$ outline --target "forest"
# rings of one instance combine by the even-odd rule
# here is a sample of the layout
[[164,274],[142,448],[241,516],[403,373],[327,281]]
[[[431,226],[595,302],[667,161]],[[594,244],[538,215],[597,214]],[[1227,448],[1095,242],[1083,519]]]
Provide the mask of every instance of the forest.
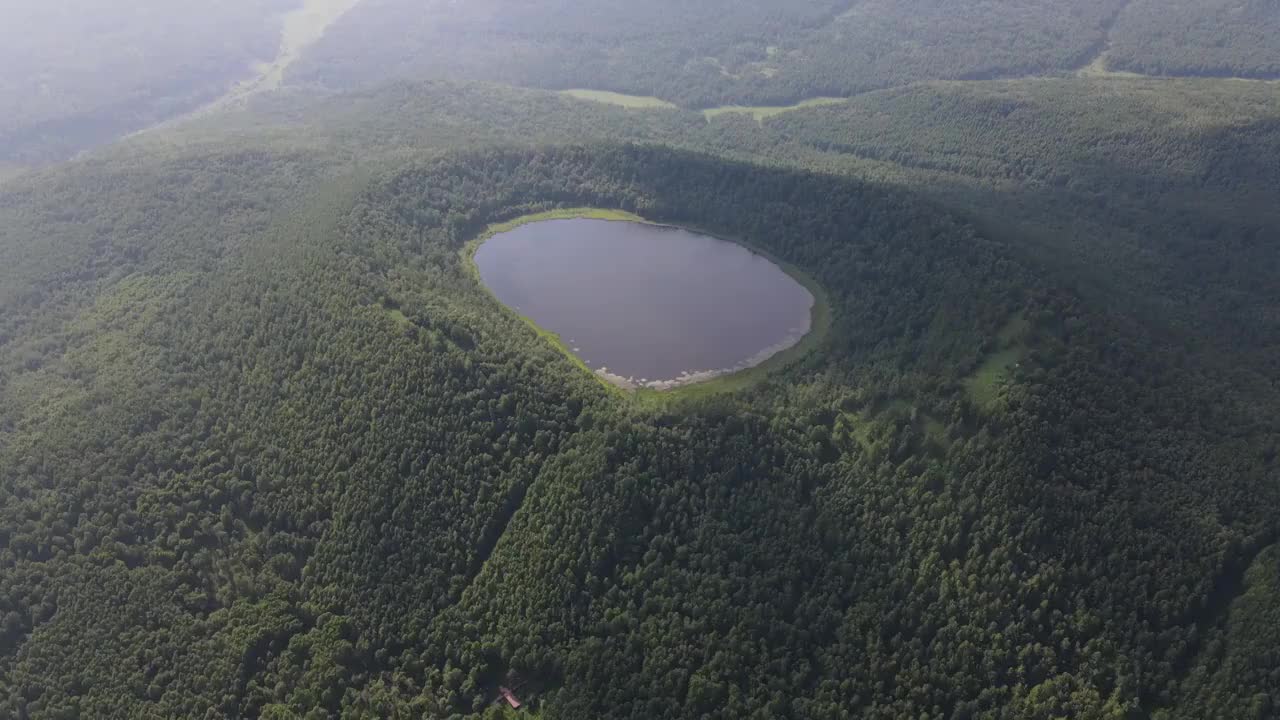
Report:
[[782,4],[769,0],[697,2],[594,2],[587,8],[562,0],[538,0],[528,3],[364,0],[289,71],[290,83],[346,90],[367,85],[375,78],[466,78],[553,89],[586,88],[657,97],[687,108],[787,104],[813,97],[847,97],[872,90],[930,80],[964,80],[1069,74],[1087,65],[1104,51],[1111,68],[1155,75],[1215,75],[1274,78],[1280,58],[1280,8],[1268,0],[1247,3],[1125,0],[1005,0],[983,3],[955,3],[936,0],[807,0]]
[[[693,109],[732,104],[783,104],[815,96],[841,96],[916,80],[1046,72],[1076,65],[1103,41],[1102,27],[1119,5],[1119,0],[1093,0],[1069,11],[1061,4],[1039,1],[984,5],[976,13],[956,5],[931,1],[854,3],[819,0],[781,4],[764,0],[741,3],[595,3],[589,12],[578,12],[575,4],[552,0],[517,5],[496,1],[462,4],[373,0],[361,4],[292,70],[291,81],[343,88],[358,86],[374,75],[464,77],[556,89],[581,87],[659,97]],[[394,38],[371,49],[364,40],[369,37]],[[394,31],[409,24],[412,33]]]
[[[546,717],[830,716],[1125,717],[1137,711],[1191,718],[1204,701],[1266,716],[1271,646],[1229,642],[1265,631],[1275,564],[1275,435],[1242,407],[1223,406],[1209,365],[1047,279],[1009,248],[933,202],[901,189],[646,145],[612,144],[426,156],[361,179],[302,152],[253,150],[156,159],[132,171],[120,160],[18,181],[0,210],[34,229],[61,222],[65,244],[23,257],[5,286],[3,467],[5,712],[21,717],[128,714],[290,717],[497,715],[496,685],[511,682]],[[752,391],[665,408],[638,407],[604,389],[493,304],[462,267],[458,247],[490,222],[535,210],[582,205],[613,207],[750,239],[818,277],[838,310],[826,349]],[[981,390],[972,381],[992,357],[1011,349],[1023,358],[1016,372]],[[548,96],[527,111],[563,106],[581,123],[576,103]],[[211,209],[205,221],[164,208]],[[405,115],[438,133],[441,122]],[[112,242],[96,241],[110,217]]]
[[[928,81],[1067,76],[1089,67],[1154,76],[1200,76],[1276,79],[1280,70],[1280,10],[1272,0],[1194,2],[1157,0],[1004,0],[966,4],[935,0],[703,0],[699,2],[594,0],[586,4],[556,0],[471,0],[280,0],[192,5],[152,0],[119,6],[99,0],[72,0],[54,5],[18,1],[0,8],[0,57],[9,71],[0,80],[0,180],[17,169],[47,165],[230,100],[268,68],[268,91],[278,84],[295,93],[367,91],[393,81],[474,80],[555,90],[582,89],[657,98],[688,109],[787,105],[816,98],[840,98]],[[301,25],[283,33],[289,13],[302,13]]]
[[1266,0],[1210,0],[1193,3],[1167,3],[1150,0],[1135,0],[1126,7],[1112,32],[1108,63],[1112,68],[1153,75],[1214,76],[1280,79],[1280,6]]
[[[1280,99],[1273,84],[1197,77],[1074,76],[1103,51],[1112,70],[1141,43],[1142,74],[1265,75],[1267,35],[1219,35],[1214,3],[1153,9],[1146,3],[989,2],[965,14],[946,2],[596,3],[578,17],[555,0],[426,4],[431,21],[398,0],[364,0],[289,69],[283,89],[198,117],[0,179],[0,718],[409,718],[843,718],[1181,720],[1274,718],[1280,711],[1280,289],[1278,282]],[[653,400],[606,388],[480,286],[461,250],[489,226],[538,211],[606,208],[743,241],[798,269],[822,286],[831,327],[814,350],[738,389]],[[696,111],[721,102],[787,102],[816,93],[856,97],[769,117]],[[553,92],[579,86],[666,97],[680,108],[628,109]],[[1182,25],[1203,29],[1196,43],[1165,44],[1183,65],[1163,64],[1155,37]],[[1239,7],[1265,28],[1270,4]],[[518,711],[501,702],[503,686],[524,702]],[[39,142],[82,148],[51,131]]]

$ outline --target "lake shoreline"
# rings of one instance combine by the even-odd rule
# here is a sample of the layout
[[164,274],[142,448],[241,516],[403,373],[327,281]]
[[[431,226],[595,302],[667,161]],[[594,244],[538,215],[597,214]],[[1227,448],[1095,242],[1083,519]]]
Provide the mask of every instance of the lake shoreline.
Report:
[[[466,271],[504,310],[517,316],[581,369],[589,373],[611,391],[644,403],[658,402],[737,391],[753,386],[779,371],[796,363],[825,342],[831,323],[831,306],[823,288],[806,272],[753,243],[714,232],[693,224],[680,225],[654,221],[624,210],[585,207],[555,209],[521,215],[502,222],[491,223],[461,247],[460,254]],[[585,219],[638,224],[692,233],[735,245],[771,263],[807,292],[810,302],[807,314],[807,327],[755,353],[733,366],[711,370],[687,371],[674,378],[662,380],[637,379],[610,373],[607,367],[591,368],[558,334],[541,326],[532,319],[504,302],[483,281],[475,254],[483,244],[494,237],[532,223],[573,219]]]

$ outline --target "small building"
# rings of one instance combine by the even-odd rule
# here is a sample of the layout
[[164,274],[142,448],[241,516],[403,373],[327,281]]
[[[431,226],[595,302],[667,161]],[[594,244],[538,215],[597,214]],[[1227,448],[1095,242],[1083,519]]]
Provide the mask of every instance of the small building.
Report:
[[512,691],[506,687],[500,687],[499,691],[501,695],[510,706],[511,708],[516,709],[521,708],[521,702],[516,697]]

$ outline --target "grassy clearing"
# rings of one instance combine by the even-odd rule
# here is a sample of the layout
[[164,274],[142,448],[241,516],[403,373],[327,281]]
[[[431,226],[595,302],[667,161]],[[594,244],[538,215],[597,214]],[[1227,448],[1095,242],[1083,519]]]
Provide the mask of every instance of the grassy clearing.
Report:
[[411,320],[398,308],[390,307],[384,307],[383,309],[391,320],[400,328],[406,328],[412,324]]
[[[701,111],[708,122],[719,116],[734,114],[749,114],[761,123],[775,116],[801,109],[847,103],[847,98],[820,97],[808,99],[792,105],[780,106],[725,106],[706,109]],[[655,97],[631,95],[607,91],[583,89],[562,90],[560,94],[582,100],[604,103],[631,109],[645,110],[660,109],[675,110],[680,108],[676,105]]]
[[760,123],[775,116],[801,109],[847,103],[846,98],[820,97],[808,99],[792,105],[782,106],[726,106],[707,109],[703,111],[704,116],[709,122],[717,117],[732,114],[748,114],[752,116]]
[[970,400],[979,407],[989,409],[998,401],[1000,385],[1008,378],[1011,370],[1025,357],[1027,350],[1027,337],[1030,331],[1030,323],[1023,313],[1019,313],[1009,320],[997,334],[998,349],[989,356],[984,361],[964,382],[966,392]]
[[868,418],[866,413],[853,414],[845,413],[837,420],[836,426],[838,433],[853,438],[866,454],[873,451],[873,445],[871,434],[875,426],[874,420]]
[[560,94],[582,100],[614,105],[630,109],[677,109],[676,105],[655,97],[631,95],[613,92],[583,89],[562,90]]
[[1097,79],[1138,79],[1164,81],[1189,80],[1194,81],[1199,80],[1209,82],[1240,82],[1270,84],[1280,84],[1280,80],[1259,78],[1232,77],[1183,75],[1177,74],[1167,76],[1159,75],[1152,75],[1129,71],[1109,69],[1108,64],[1109,50],[1104,50],[1086,65],[1078,69],[1075,73],[1077,77]]
[[1088,78],[1121,78],[1134,79],[1147,77],[1140,74],[1126,71],[1115,71],[1107,68],[1108,50],[1100,53],[1088,64],[1077,71],[1077,76]]
[[[772,356],[757,366],[702,382],[662,391],[650,389],[625,390],[600,377],[572,352],[559,335],[540,327],[527,316],[518,316],[536,332],[577,366],[590,374],[612,391],[644,407],[662,407],[674,402],[738,391],[752,386],[802,358],[824,343],[832,323],[832,310],[825,291],[815,280],[794,266],[749,243],[734,239],[722,238],[743,246],[771,260],[807,289],[814,298],[810,330],[797,344]],[[592,208],[568,208],[521,216],[506,222],[492,224],[465,245],[462,251],[464,265],[475,281],[484,288],[474,257],[477,250],[488,239],[526,224],[548,220],[585,218],[659,225],[626,211]],[[691,226],[685,226],[691,231],[713,236],[713,233]]]
[[939,453],[945,453],[953,444],[948,427],[934,415],[920,409],[912,402],[905,398],[894,398],[886,401],[882,400],[860,411],[841,413],[835,425],[836,436],[854,440],[866,453],[876,452],[878,441],[882,452],[885,428],[897,428],[900,422],[909,425],[924,439],[920,451]]
[[972,401],[981,407],[991,407],[998,399],[999,386],[1008,376],[1009,371],[1024,357],[1021,348],[1009,348],[997,352],[988,357],[983,363],[965,382],[966,391]]

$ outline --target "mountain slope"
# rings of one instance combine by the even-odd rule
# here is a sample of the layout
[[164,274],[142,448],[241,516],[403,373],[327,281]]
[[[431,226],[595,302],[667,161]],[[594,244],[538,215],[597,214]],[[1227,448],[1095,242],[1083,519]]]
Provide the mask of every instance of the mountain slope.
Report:
[[[1171,703],[1203,649],[1224,638],[1219,587],[1275,540],[1274,451],[1246,411],[1222,405],[1209,367],[1123,316],[1089,307],[1016,252],[908,190],[643,145],[481,150],[353,171],[343,149],[270,151],[245,138],[237,151],[173,150],[157,143],[150,152],[23,178],[5,192],[6,255],[20,258],[0,349],[0,484],[4,709],[13,714],[354,715],[493,713],[494,688],[514,671],[545,717],[865,716],[1114,717]],[[464,267],[458,249],[488,223],[549,206],[613,206],[754,241],[818,278],[837,310],[826,347],[751,392],[665,408],[642,408],[600,387],[488,298]],[[771,126],[638,119],[634,123],[676,141],[772,152]],[[628,113],[527,95],[566,134]],[[409,111],[387,134],[415,146],[409,127],[441,132]],[[92,188],[102,207],[67,217],[56,209]],[[42,231],[60,243],[29,246]],[[990,366],[1012,352],[1021,363]]]

